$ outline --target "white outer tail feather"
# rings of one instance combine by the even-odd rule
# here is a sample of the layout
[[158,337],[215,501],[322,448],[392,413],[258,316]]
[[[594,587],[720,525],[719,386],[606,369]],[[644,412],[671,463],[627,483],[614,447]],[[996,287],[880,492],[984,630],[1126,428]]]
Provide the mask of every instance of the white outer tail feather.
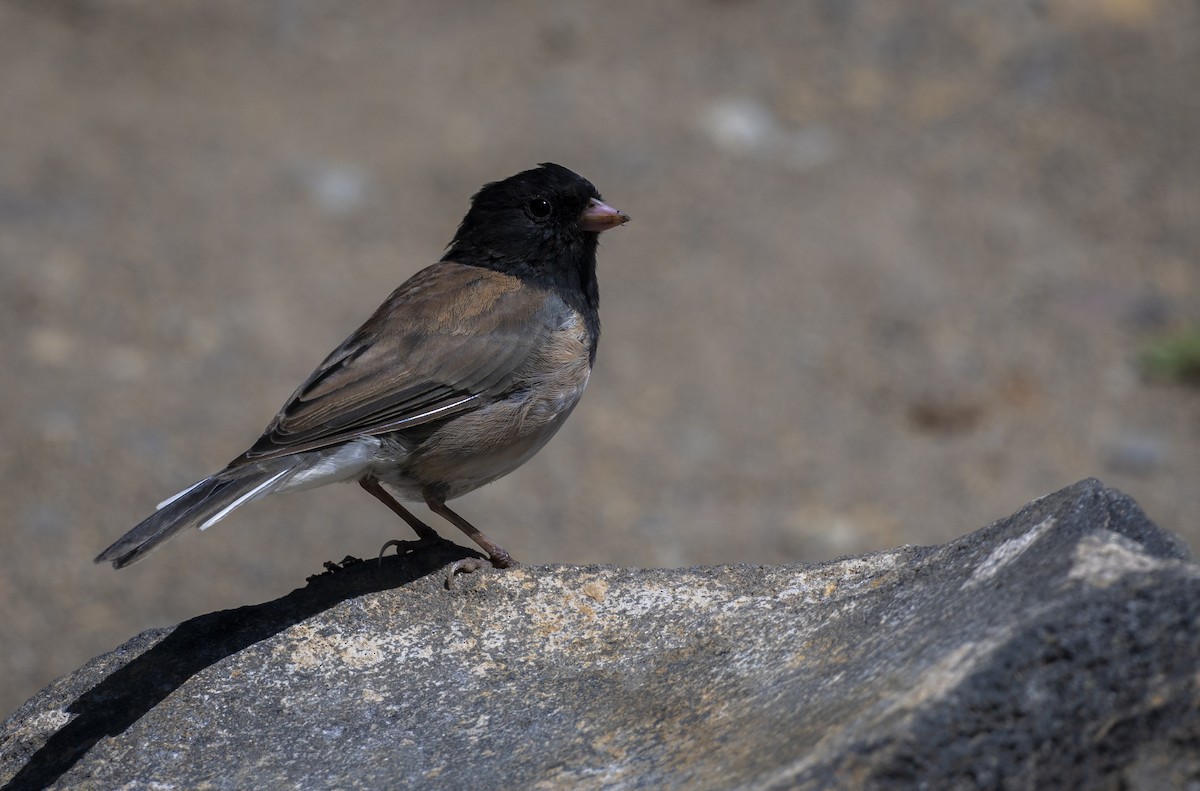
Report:
[[197,482],[167,499],[160,502],[156,505],[156,511],[161,510],[205,483],[210,479],[206,478]]
[[203,531],[222,519],[234,510],[249,501],[270,492],[266,491],[279,479],[293,470],[289,468],[281,471],[251,490],[243,494],[227,505],[217,513],[210,517],[198,526],[199,530]]

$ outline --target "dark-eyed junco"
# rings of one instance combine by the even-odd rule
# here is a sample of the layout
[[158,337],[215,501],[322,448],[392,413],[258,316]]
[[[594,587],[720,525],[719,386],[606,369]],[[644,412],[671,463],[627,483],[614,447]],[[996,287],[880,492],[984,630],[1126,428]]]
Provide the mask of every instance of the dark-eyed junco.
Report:
[[120,568],[137,561],[171,536],[195,525],[204,530],[241,506],[266,495],[353,480],[403,518],[423,540],[438,537],[434,530],[416,518],[380,486],[385,483],[403,500],[422,502],[475,540],[498,568],[514,564],[510,555],[446,505],[448,501],[508,474],[533,456],[563,424],[584,392],[596,353],[599,331],[596,255],[599,233],[627,222],[630,217],[602,202],[592,183],[560,165],[546,163],[480,189],[441,261],[422,270],[398,287],[367,321],[325,359],[288,400],[256,443],[222,470],[175,495],[96,558]]

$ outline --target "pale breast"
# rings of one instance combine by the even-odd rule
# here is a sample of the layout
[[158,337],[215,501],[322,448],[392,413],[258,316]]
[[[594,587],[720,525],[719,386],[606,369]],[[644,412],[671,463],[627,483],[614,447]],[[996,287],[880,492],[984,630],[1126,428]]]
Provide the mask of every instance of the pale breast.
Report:
[[544,344],[531,368],[526,386],[531,394],[526,403],[524,421],[538,424],[556,419],[560,413],[572,410],[581,397],[591,374],[589,340],[583,317],[571,310],[566,316],[548,343]]
[[522,368],[509,394],[470,413],[458,416],[436,431],[414,448],[400,469],[379,477],[396,485],[406,495],[418,500],[423,487],[435,487],[447,500],[457,497],[507,474],[529,460],[558,431],[580,399],[590,376],[589,338],[584,321],[577,312],[563,311],[556,327]]

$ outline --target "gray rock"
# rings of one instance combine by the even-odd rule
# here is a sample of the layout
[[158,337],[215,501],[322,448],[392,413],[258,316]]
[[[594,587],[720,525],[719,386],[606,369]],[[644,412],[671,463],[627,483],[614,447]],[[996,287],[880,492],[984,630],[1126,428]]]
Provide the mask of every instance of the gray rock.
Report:
[[171,629],[147,632],[42,690],[0,727],[0,777],[13,787],[422,788],[1169,788],[1200,784],[1197,664],[1200,659],[1200,579],[1180,540],[1154,526],[1130,499],[1090,479],[1031,503],[1013,516],[943,546],[903,548],[815,565],[739,566],[662,570],[551,566],[477,573],[447,592],[439,568],[461,550],[449,547],[343,567],[276,601],[198,617]]

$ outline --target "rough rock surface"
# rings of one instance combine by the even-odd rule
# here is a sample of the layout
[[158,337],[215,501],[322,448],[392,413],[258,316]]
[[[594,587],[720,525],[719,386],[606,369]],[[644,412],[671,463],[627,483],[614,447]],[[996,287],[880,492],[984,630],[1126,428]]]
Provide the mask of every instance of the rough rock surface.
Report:
[[660,788],[1089,787],[1177,788],[1200,781],[1200,704],[1195,674],[1200,651],[1200,576],[1179,539],[1152,525],[1132,500],[1090,479],[1031,503],[1013,516],[943,546],[903,548],[816,565],[711,567],[669,570],[542,566],[472,575],[447,592],[439,569],[457,550],[448,546],[375,563],[351,563],[278,600],[195,618],[172,629],[148,632],[46,688],[4,723],[0,732],[0,778],[15,787],[195,787]]

